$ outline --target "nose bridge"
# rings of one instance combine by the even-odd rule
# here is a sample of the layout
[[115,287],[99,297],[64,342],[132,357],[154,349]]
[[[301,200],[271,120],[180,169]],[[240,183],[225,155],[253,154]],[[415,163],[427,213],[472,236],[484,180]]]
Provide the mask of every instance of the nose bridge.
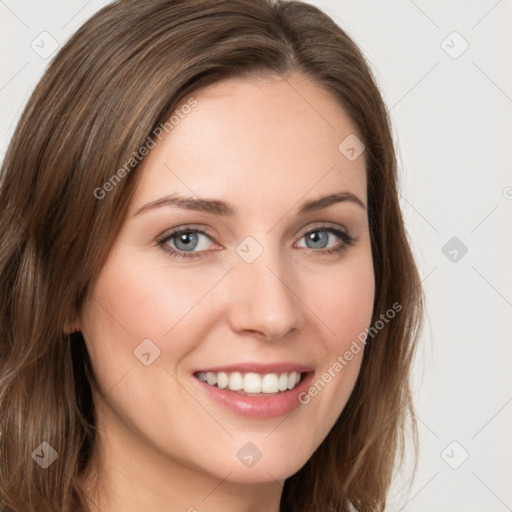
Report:
[[237,256],[231,278],[232,282],[230,309],[230,319],[234,330],[241,331],[245,330],[258,331],[270,338],[279,338],[285,336],[290,330],[299,326],[299,319],[300,310],[294,286],[293,272],[278,244],[268,234],[258,236],[259,240],[251,236],[246,237],[236,248]]

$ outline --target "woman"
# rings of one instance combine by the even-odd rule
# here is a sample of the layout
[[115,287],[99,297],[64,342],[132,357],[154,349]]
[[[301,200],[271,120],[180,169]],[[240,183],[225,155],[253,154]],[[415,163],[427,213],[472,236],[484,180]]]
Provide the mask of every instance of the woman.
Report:
[[2,335],[0,357],[1,448],[0,493],[3,511],[237,510],[272,511],[383,511],[395,461],[402,452],[407,417],[415,428],[408,378],[421,318],[421,287],[399,209],[393,141],[385,105],[361,52],[343,30],[314,6],[292,1],[123,0],[105,7],[84,24],[58,53],[35,90],[19,122],[2,166],[0,198],[2,204],[0,274]]

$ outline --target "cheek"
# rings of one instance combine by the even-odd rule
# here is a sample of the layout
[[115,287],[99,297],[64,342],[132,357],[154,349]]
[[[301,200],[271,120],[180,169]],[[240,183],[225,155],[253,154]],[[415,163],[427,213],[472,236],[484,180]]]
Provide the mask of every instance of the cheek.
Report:
[[371,323],[375,290],[373,266],[370,253],[366,252],[338,267],[335,272],[326,272],[316,279],[316,287],[310,286],[310,306],[319,320],[316,325],[322,324],[324,333],[321,359],[322,365],[315,375],[314,380],[303,399],[305,404],[315,410],[315,416],[325,420],[317,424],[317,439],[323,438],[335,422],[349,398],[358,377],[364,350],[363,335]]
[[223,274],[223,269],[214,269],[207,273],[203,272],[199,273],[193,269],[176,268],[170,273],[169,264],[164,255],[156,260],[142,257],[140,253],[126,251],[125,255],[113,253],[103,268],[94,288],[93,296],[102,308],[95,307],[95,313],[107,323],[109,327],[134,343],[147,338],[163,339],[168,335],[172,338],[172,331],[181,329],[188,321],[196,306]]
[[173,369],[198,344],[201,337],[193,335],[208,321],[210,306],[208,294],[225,272],[225,268],[216,268],[203,273],[193,269],[176,268],[171,272],[165,255],[150,264],[136,251],[118,251],[114,248],[99,275],[83,313],[84,334],[93,365],[104,388],[108,389],[133,368],[138,369],[141,364],[134,353],[140,347],[150,347],[154,354],[160,354],[150,366],[154,369],[162,370],[167,367]]
[[338,266],[326,269],[317,275],[314,280],[308,279],[308,283],[303,286],[308,290],[307,295],[311,301],[308,305],[325,327],[327,348],[331,355],[347,348],[353,339],[357,337],[370,324],[372,315],[375,289],[373,266],[370,250],[355,254],[344,263]]

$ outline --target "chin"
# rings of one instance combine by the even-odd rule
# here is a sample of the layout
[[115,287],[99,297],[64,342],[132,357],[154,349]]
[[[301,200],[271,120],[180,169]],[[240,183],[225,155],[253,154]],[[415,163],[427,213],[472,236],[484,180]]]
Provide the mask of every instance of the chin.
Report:
[[[226,480],[235,483],[245,484],[254,483],[265,483],[279,481],[283,481],[299,471],[307,462],[313,453],[307,452],[299,452],[288,447],[280,449],[277,447],[273,449],[269,447],[261,452],[258,453],[255,448],[247,443],[240,451],[236,454],[235,458],[225,459],[220,468],[218,462],[214,468],[210,468],[217,478],[224,479],[229,474]],[[296,442],[299,447],[301,442]]]

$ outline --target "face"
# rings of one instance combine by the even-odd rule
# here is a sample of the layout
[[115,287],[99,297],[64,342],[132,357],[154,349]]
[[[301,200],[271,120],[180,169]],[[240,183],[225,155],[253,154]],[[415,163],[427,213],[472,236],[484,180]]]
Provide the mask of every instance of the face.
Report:
[[[128,215],[80,315],[80,324],[102,396],[95,394],[100,435],[127,450],[144,465],[191,472],[240,483],[282,480],[300,470],[329,432],[347,402],[359,372],[363,350],[344,358],[361,332],[370,325],[374,294],[374,277],[368,224],[364,153],[354,160],[346,158],[337,147],[356,130],[347,115],[322,87],[296,74],[286,78],[267,76],[256,79],[224,81],[194,94],[197,103],[148,154],[136,172],[142,173]],[[337,200],[316,201],[322,197],[335,195]]]

